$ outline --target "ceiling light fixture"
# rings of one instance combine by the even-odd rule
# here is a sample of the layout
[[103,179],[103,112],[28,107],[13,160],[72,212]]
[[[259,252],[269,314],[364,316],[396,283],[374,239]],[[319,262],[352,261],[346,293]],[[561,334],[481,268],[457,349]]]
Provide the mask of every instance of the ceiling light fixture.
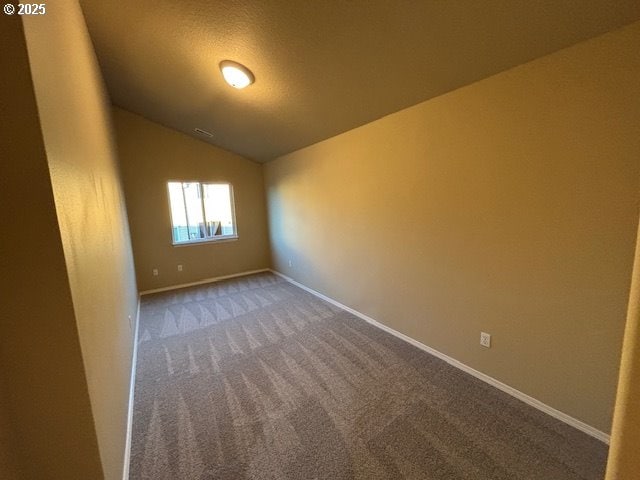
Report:
[[219,64],[221,72],[226,82],[233,87],[237,89],[243,89],[254,82],[255,78],[251,71],[247,68],[239,63],[228,60],[224,60]]

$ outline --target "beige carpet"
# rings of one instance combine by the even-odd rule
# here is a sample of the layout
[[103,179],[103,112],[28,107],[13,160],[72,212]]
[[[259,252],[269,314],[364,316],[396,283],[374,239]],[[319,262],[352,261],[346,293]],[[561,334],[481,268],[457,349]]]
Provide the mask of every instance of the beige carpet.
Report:
[[493,388],[414,347],[321,300],[271,274],[267,273],[144,297],[141,308],[130,479],[303,479],[409,479],[538,480],[602,479],[607,451],[605,445]]

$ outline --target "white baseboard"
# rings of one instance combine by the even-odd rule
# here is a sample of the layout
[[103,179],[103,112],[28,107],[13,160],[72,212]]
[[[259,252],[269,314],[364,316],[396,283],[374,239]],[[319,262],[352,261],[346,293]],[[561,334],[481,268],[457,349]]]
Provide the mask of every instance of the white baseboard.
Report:
[[347,306],[310,288],[275,270],[270,271],[306,291],[348,312],[389,333],[401,339],[463,371],[512,396],[537,409],[587,434],[607,444],[611,441],[609,435],[597,429],[526,394],[479,371],[474,369],[459,361],[420,342],[381,323],[370,317]]
[[147,290],[140,292],[140,296],[155,293],[173,290],[215,282],[227,279],[239,277],[259,273],[270,271],[270,269],[266,268],[265,269],[261,269],[241,272],[222,276],[209,278],[193,282],[175,285],[153,289]]
[[132,436],[132,427],[134,403],[134,396],[136,369],[138,342],[138,335],[140,316],[140,309],[141,303],[140,296],[138,296],[138,301],[137,310],[134,327],[132,356],[129,394],[127,418],[126,436],[124,457],[123,476],[122,475],[123,480],[129,480],[129,472]]

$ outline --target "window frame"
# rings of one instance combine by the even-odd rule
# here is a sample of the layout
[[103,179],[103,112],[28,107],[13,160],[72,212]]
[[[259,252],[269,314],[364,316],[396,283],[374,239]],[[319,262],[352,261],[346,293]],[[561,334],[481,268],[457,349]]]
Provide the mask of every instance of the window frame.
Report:
[[[236,220],[234,188],[232,183],[223,181],[180,180],[171,179],[166,181],[166,187],[167,203],[169,211],[170,229],[171,243],[173,247],[178,247],[207,244],[211,243],[233,241],[239,239],[237,220]],[[171,202],[170,183],[198,183],[200,192],[200,202],[202,210],[203,221],[206,223],[206,218],[204,200],[204,192],[203,185],[225,185],[229,187],[231,215],[233,224],[234,234],[222,235],[206,238],[191,239],[184,241],[176,242],[173,233],[174,224],[173,217],[173,211]],[[188,224],[188,215],[185,201],[185,216]]]

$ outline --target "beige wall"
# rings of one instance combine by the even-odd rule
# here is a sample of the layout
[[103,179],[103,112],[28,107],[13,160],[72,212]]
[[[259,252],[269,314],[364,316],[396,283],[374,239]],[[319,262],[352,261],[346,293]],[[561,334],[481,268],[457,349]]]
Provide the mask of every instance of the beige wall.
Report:
[[32,84],[25,41],[19,16],[1,18],[0,40],[3,50],[0,60],[0,123],[0,207],[5,225],[0,236],[0,293],[0,385],[4,390],[0,395],[6,400],[0,406],[4,420],[11,423],[0,437],[0,450],[5,451],[5,459],[21,471],[21,479],[100,479],[102,475],[99,455],[64,255],[63,244],[60,237],[51,182]]
[[612,437],[606,479],[611,480],[635,480],[640,472],[640,456],[638,452],[640,441],[640,229],[639,229],[630,298],[622,352],[622,356],[612,432]]
[[98,66],[80,7],[77,0],[57,0],[44,16],[25,17],[25,31],[43,137],[49,166],[58,221],[86,376],[96,433],[105,479],[122,478],[133,341],[130,318],[135,319],[137,307],[137,294],[127,219],[112,134],[109,105]]
[[[167,128],[126,111],[116,108],[113,113],[130,223],[139,289],[145,290],[191,282],[256,269],[268,268],[270,264],[263,179],[261,165]],[[172,243],[167,184],[169,180],[229,182],[233,185],[238,236],[238,240],[174,247]],[[160,274],[154,277],[151,272],[156,267]],[[183,271],[178,273],[177,264],[183,264]]]
[[[275,269],[422,342],[603,431],[609,432],[620,354],[638,214],[640,151],[640,23],[571,47],[410,108],[270,162],[265,167],[273,262]],[[479,344],[480,330],[493,334],[493,348],[484,350]]]

